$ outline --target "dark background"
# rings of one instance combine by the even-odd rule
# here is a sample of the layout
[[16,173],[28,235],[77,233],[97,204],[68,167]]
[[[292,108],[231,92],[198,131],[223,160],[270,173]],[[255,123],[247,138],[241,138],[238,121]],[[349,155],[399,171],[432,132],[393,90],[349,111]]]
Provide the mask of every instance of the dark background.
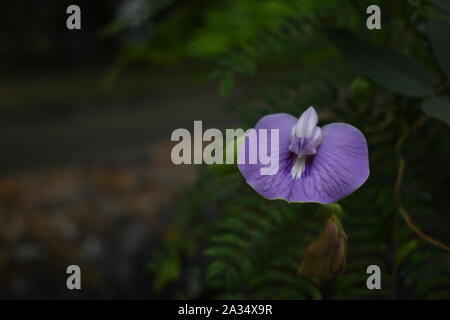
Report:
[[[180,60],[176,65],[139,62],[123,68],[120,75],[111,80],[119,50],[133,35],[133,30],[105,37],[100,32],[115,20],[127,1],[4,1],[0,10],[0,50],[1,54],[0,99],[0,297],[5,298],[143,298],[156,297],[151,291],[151,277],[147,269],[151,250],[163,231],[161,226],[171,213],[166,207],[175,200],[177,191],[194,181],[196,168],[187,166],[182,168],[172,165],[170,158],[171,145],[170,134],[175,128],[184,127],[192,130],[194,120],[201,119],[207,127],[222,127],[231,118],[223,113],[224,102],[203,68]],[[82,269],[83,289],[80,293],[66,290],[66,266],[77,263]],[[66,6],[77,3],[81,8],[82,30],[66,29]]]

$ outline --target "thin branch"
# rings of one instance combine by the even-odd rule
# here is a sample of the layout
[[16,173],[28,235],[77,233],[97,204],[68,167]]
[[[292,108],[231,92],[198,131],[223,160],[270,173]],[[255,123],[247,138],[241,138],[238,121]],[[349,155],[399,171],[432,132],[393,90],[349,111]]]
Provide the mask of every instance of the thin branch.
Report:
[[407,138],[409,134],[409,129],[405,121],[403,123],[403,133],[397,142],[396,147],[396,151],[398,159],[398,173],[395,186],[395,197],[397,205],[398,210],[401,216],[409,228],[421,238],[427,242],[446,251],[450,251],[450,247],[424,233],[412,220],[405,208],[403,206],[401,200],[401,192],[405,169],[405,160],[402,154],[402,147]]

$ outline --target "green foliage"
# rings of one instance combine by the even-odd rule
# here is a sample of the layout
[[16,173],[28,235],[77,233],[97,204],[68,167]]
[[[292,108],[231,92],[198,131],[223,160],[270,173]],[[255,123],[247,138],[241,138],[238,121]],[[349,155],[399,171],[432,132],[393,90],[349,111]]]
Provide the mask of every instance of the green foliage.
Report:
[[[240,0],[218,1],[194,0],[187,1],[165,0],[142,1],[139,7],[134,9],[133,13],[123,17],[120,16],[103,30],[101,36],[108,36],[119,33],[123,36],[123,43],[116,64],[124,65],[138,61],[149,61],[155,63],[167,65],[177,64],[187,58],[200,60],[205,63],[238,48],[256,49],[251,44],[255,39],[262,36],[268,32],[282,29],[286,23],[285,19],[291,17],[309,19],[325,12],[331,12],[339,7],[339,3],[310,0]],[[276,37],[269,37],[266,43],[269,47],[274,46],[273,40],[277,41]],[[138,36],[129,37],[130,33]],[[259,54],[257,51],[251,54]]]
[[[203,28],[194,31],[193,38],[188,41],[187,46],[188,54],[197,57],[210,57],[222,53],[231,47],[244,44],[254,36],[255,32],[264,28],[273,28],[277,27],[282,19],[281,18],[291,14],[297,10],[300,2],[280,0],[254,0],[250,1],[228,1],[215,5],[211,10],[207,11],[203,18]],[[314,1],[308,0],[301,3],[301,9],[309,13],[314,5]]]
[[450,299],[450,278],[448,275],[450,263],[450,258],[448,253],[443,252],[432,249],[421,248],[413,249],[411,253],[399,266],[398,278],[404,283],[405,289],[410,291],[412,295],[417,299]]
[[404,55],[385,47],[376,46],[365,42],[347,31],[338,29],[328,29],[326,32],[331,41],[343,52],[344,56],[350,60],[355,66],[358,72],[372,80],[379,85],[392,91],[401,94],[414,97],[424,97],[432,94],[432,86],[436,82],[432,73]]
[[211,247],[206,250],[205,254],[213,260],[207,270],[207,281],[215,289],[220,290],[222,298],[241,298],[264,299],[272,298],[274,293],[280,299],[304,298],[317,299],[321,298],[321,294],[314,284],[296,274],[302,254],[306,244],[313,239],[313,235],[317,232],[317,223],[313,223],[310,210],[304,206],[293,207],[285,202],[270,203],[266,201],[262,201],[254,194],[250,194],[239,197],[239,203],[235,202],[224,210],[225,217],[218,222],[211,237]]
[[[441,92],[447,90],[450,84],[449,80],[438,82],[438,76],[432,69],[426,68],[410,58],[390,48],[374,45],[362,40],[349,31],[337,28],[327,28],[323,29],[330,40],[354,65],[358,73],[372,80],[380,86],[399,94],[419,98],[428,98],[423,103],[422,108],[428,116],[439,119],[447,123],[449,118],[449,102],[447,98],[435,96]],[[434,57],[442,71],[448,78],[450,73],[450,20],[441,19],[427,19],[427,34],[433,50]],[[436,10],[432,12],[443,13],[443,17],[450,17],[444,10]],[[354,92],[356,87],[354,82],[352,89]]]
[[[264,83],[257,91],[234,102],[232,109],[249,128],[261,117],[269,113],[282,112],[298,115],[310,104],[317,108],[323,122],[344,121],[358,127],[365,135],[369,145],[371,175],[362,188],[340,202],[343,209],[342,225],[348,237],[348,260],[344,274],[339,278],[321,283],[303,278],[297,274],[306,247],[315,239],[322,225],[314,216],[317,204],[291,204],[281,201],[269,201],[258,196],[237,172],[229,175],[216,175],[213,170],[204,170],[200,180],[180,201],[170,227],[173,236],[155,261],[153,270],[159,287],[173,283],[177,285],[177,297],[229,298],[346,299],[446,299],[450,293],[450,255],[428,244],[406,225],[399,214],[399,206],[404,206],[415,224],[426,233],[448,244],[448,195],[444,187],[449,183],[448,166],[450,151],[447,146],[450,133],[447,127],[424,116],[420,106],[429,116],[448,121],[448,79],[442,79],[446,67],[441,55],[448,54],[434,46],[432,51],[419,27],[429,20],[423,2],[416,6],[406,3],[380,1],[389,19],[383,20],[383,27],[372,40],[363,41],[353,35],[358,24],[351,17],[365,12],[365,3],[354,2],[344,9],[324,10],[314,13],[314,22],[304,17],[281,18],[273,30],[261,25],[252,40],[220,55],[213,74],[219,81],[221,94],[227,94],[240,79],[255,77],[268,65],[288,63],[288,70]],[[382,290],[368,290],[366,286],[366,267],[374,264],[380,266],[382,273]],[[174,255],[178,257],[179,271],[176,277],[163,275],[166,261],[174,261]],[[323,30],[342,53],[342,58],[322,35]],[[192,266],[201,268],[200,276],[189,271]],[[347,68],[346,61],[352,61],[356,71]],[[401,165],[406,164],[405,174],[399,175]],[[404,40],[399,47],[398,34]],[[191,287],[196,280],[196,290]],[[344,25],[348,30],[339,29]]]

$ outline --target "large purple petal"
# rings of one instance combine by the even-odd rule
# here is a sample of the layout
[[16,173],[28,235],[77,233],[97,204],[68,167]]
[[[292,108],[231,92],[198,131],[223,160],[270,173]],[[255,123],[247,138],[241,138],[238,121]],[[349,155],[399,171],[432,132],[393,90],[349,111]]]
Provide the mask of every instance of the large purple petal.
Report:
[[287,200],[294,202],[308,202],[331,203],[337,201],[353,192],[361,186],[367,179],[369,175],[368,150],[366,139],[362,133],[356,128],[348,124],[342,123],[332,123],[322,127],[322,142],[317,151],[316,155],[307,160],[306,169],[301,178],[294,181],[292,191]]
[[297,123],[297,118],[285,113],[278,113],[265,116],[259,120],[255,127],[256,131],[260,129],[267,129],[267,140],[269,155],[271,150],[269,129],[279,129],[279,169],[277,174],[273,175],[261,175],[261,168],[268,166],[261,164],[259,157],[256,164],[249,164],[250,154],[257,154],[257,144],[248,144],[248,137],[242,144],[238,156],[238,167],[249,185],[251,185],[259,194],[268,199],[285,198],[289,193],[291,189],[291,182],[284,183],[282,172],[289,164],[294,154],[288,148],[291,141],[291,129]]

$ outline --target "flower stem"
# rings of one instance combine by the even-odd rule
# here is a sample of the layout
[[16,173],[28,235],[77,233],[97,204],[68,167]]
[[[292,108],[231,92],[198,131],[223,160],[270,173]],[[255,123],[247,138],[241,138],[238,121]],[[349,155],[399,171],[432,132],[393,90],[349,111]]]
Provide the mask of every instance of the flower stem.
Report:
[[402,186],[405,170],[405,160],[402,154],[402,147],[407,138],[409,134],[409,129],[405,121],[403,121],[403,133],[397,142],[396,147],[396,151],[398,159],[398,172],[396,181],[395,186],[395,198],[398,210],[401,216],[409,228],[418,236],[427,242],[446,251],[450,251],[450,247],[431,237],[426,234],[414,223],[406,210],[403,206],[401,200],[401,192]]

